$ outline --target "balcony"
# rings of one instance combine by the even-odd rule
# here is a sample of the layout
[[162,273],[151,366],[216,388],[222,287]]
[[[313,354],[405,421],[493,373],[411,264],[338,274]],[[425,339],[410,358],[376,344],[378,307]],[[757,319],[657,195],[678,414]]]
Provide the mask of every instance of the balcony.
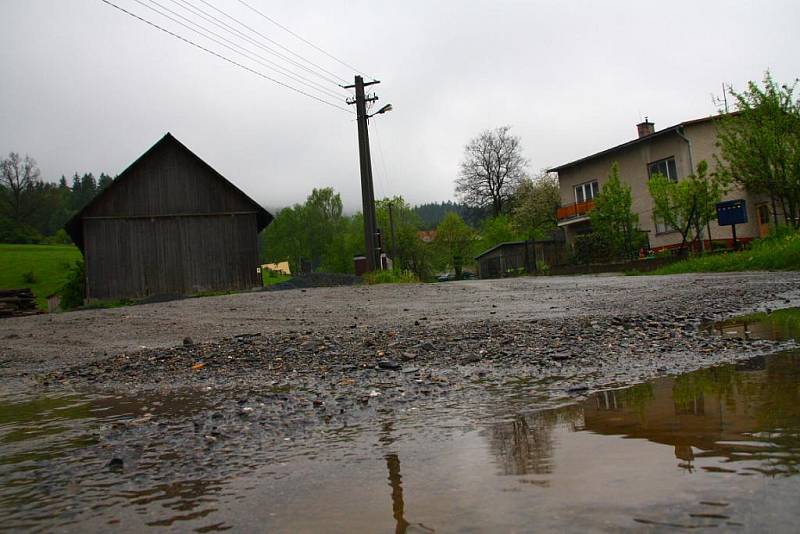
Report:
[[558,223],[567,222],[574,219],[584,218],[594,206],[593,200],[589,200],[584,202],[575,203],[558,208],[557,213]]

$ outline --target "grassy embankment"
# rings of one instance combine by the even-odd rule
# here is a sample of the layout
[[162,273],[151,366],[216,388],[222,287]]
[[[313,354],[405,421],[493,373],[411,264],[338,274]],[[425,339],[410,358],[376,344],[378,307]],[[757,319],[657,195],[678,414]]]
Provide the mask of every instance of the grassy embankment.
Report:
[[43,310],[47,310],[46,297],[58,291],[64,283],[68,268],[82,256],[76,247],[69,245],[28,245],[0,244],[0,288],[7,289],[14,289],[30,287],[36,297],[38,307]]
[[286,275],[278,273],[272,272],[266,269],[262,269],[262,282],[264,287],[269,286],[277,284],[291,279],[293,277],[290,275]]
[[404,270],[381,270],[364,275],[364,280],[368,285],[378,284],[419,283],[420,281],[412,272]]
[[800,231],[785,232],[763,239],[755,241],[749,249],[737,252],[730,252],[691,258],[668,265],[650,273],[656,275],[701,272],[725,272],[771,270],[792,271],[800,271]]
[[[36,297],[38,307],[43,310],[47,309],[46,297],[58,291],[64,284],[69,267],[82,257],[79,250],[71,245],[32,245],[0,244],[0,289],[14,289],[30,287]],[[264,272],[262,279],[265,286],[276,284],[292,278],[288,276],[268,273]],[[111,307],[129,304],[132,301],[104,301],[93,303],[91,307]],[[225,294],[222,292],[214,294]]]

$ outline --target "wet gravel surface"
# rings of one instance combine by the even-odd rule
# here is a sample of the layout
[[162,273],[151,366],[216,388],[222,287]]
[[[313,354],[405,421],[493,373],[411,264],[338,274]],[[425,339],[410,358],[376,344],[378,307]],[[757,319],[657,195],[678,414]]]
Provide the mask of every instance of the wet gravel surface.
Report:
[[367,336],[370,328],[453,327],[478,321],[524,321],[576,317],[651,316],[664,318],[666,313],[697,320],[732,313],[759,304],[786,306],[782,294],[800,289],[800,275],[793,273],[748,273],[744,274],[690,275],[660,277],[590,276],[529,278],[425,284],[339,287],[256,292],[215,297],[197,298],[127,307],[6,319],[0,322],[0,379],[11,379],[25,373],[58,369],[144,348],[168,348],[181,344],[186,337],[199,344],[241,334],[287,332],[339,333],[353,328]]
[[[36,464],[55,486],[80,485],[81,468],[104,476],[73,491],[87,504],[103,492],[106,477],[124,476],[132,488],[153,488],[179,478],[209,485],[268,462],[290,462],[294,456],[346,450],[348,429],[355,432],[387,413],[437,414],[446,407],[448,415],[503,400],[505,405],[543,406],[581,398],[592,391],[751,357],[791,346],[792,342],[722,338],[701,328],[704,323],[739,313],[800,304],[800,275],[793,273],[667,277],[587,277],[524,279],[407,286],[327,288],[239,295],[13,320],[0,325],[1,372],[6,393],[51,396],[76,394],[121,415],[80,429],[79,437],[89,445],[58,466]],[[56,502],[52,513],[65,514],[63,501]]]

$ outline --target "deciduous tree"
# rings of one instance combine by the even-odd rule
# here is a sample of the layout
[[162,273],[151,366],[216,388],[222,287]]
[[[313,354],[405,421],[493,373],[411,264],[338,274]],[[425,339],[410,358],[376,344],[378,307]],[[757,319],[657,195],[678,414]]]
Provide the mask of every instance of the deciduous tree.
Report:
[[603,185],[599,195],[594,200],[594,206],[590,213],[590,218],[593,231],[604,239],[607,243],[615,257],[634,258],[641,241],[638,225],[639,219],[638,214],[633,213],[631,209],[632,205],[631,189],[629,185],[622,182],[620,178],[618,165],[615,161],[610,170],[607,182]]
[[469,257],[473,250],[474,237],[475,233],[463,220],[460,216],[453,212],[449,212],[437,228],[436,244],[448,258],[448,263],[454,268],[456,279],[461,279],[462,270],[465,259]]
[[779,210],[783,215],[783,221],[796,227],[800,226],[800,104],[794,94],[797,83],[779,85],[767,71],[763,81],[763,88],[754,82],[749,82],[747,90],[740,93],[731,90],[739,113],[723,117],[718,122],[718,142],[721,154],[717,159],[719,173],[721,177],[741,185],[750,192],[768,194],[771,200],[771,209],[774,223],[779,224]]
[[0,198],[3,202],[5,210],[9,217],[18,224],[25,224],[27,217],[37,208],[33,198],[36,187],[41,181],[41,175],[35,160],[27,155],[22,159],[18,153],[11,152],[8,157],[0,161]]
[[519,232],[509,215],[502,214],[495,217],[491,217],[484,220],[481,225],[480,234],[480,250],[486,250],[500,243],[507,242],[516,241],[524,239],[524,235]]
[[[384,198],[376,202],[376,217],[378,226],[381,230],[384,249],[392,259],[395,269],[410,270],[421,280],[429,278],[431,274],[431,259],[430,247],[423,242],[416,234],[422,225],[420,218],[404,199],[401,195],[390,198]],[[392,221],[394,225],[394,233],[391,227]],[[392,217],[389,215],[390,205]]]
[[692,233],[694,240],[701,239],[703,228],[709,228],[709,239],[711,238],[709,222],[716,217],[716,206],[726,191],[725,180],[716,174],[709,175],[707,162],[703,160],[698,165],[695,173],[675,182],[662,175],[656,174],[649,180],[648,186],[653,202],[653,215],[656,219],[677,230],[682,234],[682,248]]
[[526,178],[522,180],[514,194],[512,213],[512,219],[518,231],[530,239],[542,239],[552,233],[557,223],[556,212],[560,204],[560,196],[558,179],[556,174],[543,172],[534,180]]
[[506,207],[514,191],[524,177],[528,162],[522,154],[520,138],[511,134],[509,125],[490,130],[486,130],[467,144],[459,175],[456,181],[456,192],[465,204],[478,208],[488,207],[494,217],[501,214]]

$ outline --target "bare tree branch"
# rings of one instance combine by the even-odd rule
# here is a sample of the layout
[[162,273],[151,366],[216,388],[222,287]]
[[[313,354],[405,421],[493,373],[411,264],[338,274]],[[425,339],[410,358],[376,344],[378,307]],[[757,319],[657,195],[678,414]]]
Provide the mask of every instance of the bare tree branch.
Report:
[[11,152],[8,157],[0,162],[0,197],[7,206],[14,221],[21,223],[25,217],[35,207],[26,202],[29,193],[33,191],[37,184],[41,181],[40,172],[34,159],[28,156],[21,158],[18,153]]
[[479,208],[490,207],[494,216],[499,215],[507,206],[515,189],[524,177],[528,161],[521,155],[521,145],[519,137],[511,135],[509,125],[492,130],[486,130],[466,145],[459,175],[456,181],[456,191],[461,201],[470,206]]

